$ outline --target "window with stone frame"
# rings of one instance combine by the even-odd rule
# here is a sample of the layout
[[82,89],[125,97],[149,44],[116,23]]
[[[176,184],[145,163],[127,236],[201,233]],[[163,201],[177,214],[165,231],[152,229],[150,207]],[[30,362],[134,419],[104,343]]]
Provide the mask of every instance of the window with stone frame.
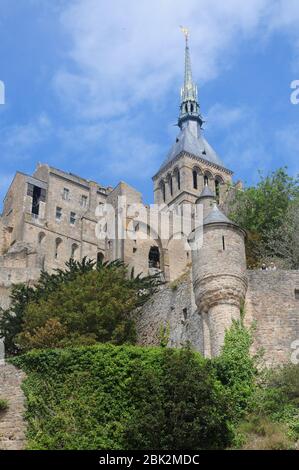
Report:
[[71,212],[70,215],[70,224],[73,225],[76,223],[76,214],[75,212]]
[[59,221],[62,219],[62,208],[60,207],[56,207],[56,220]]
[[87,208],[88,202],[88,196],[84,195],[82,195],[81,198],[81,207],[83,208]]
[[63,191],[62,196],[63,200],[64,200],[68,201],[70,198],[70,192],[68,188],[64,188]]

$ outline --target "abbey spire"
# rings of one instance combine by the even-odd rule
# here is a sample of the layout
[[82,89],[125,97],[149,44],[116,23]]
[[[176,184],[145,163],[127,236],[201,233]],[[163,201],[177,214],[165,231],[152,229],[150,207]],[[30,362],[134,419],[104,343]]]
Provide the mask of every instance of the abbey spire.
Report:
[[178,122],[179,127],[182,129],[186,121],[194,121],[198,123],[201,128],[203,122],[202,118],[200,114],[200,109],[198,99],[197,86],[193,81],[190,55],[189,42],[189,32],[187,28],[181,27],[181,29],[185,37],[185,65],[184,84],[181,90],[181,95],[180,114]]

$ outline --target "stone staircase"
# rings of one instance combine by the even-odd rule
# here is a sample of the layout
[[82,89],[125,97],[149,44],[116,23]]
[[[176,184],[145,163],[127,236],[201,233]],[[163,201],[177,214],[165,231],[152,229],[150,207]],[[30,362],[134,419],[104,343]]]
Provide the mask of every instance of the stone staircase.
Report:
[[0,413],[0,450],[22,450],[25,446],[25,423],[23,418],[24,408],[24,395],[21,388],[21,384],[25,376],[24,372],[7,363],[3,365],[0,364],[0,398],[8,400],[9,404],[8,409]]

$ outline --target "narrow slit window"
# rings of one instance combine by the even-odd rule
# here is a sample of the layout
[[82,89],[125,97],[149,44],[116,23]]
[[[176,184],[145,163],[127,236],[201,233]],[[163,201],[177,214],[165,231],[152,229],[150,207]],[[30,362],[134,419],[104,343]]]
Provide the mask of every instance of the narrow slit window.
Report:
[[226,237],[222,236],[222,246],[224,252],[225,250],[225,238]]

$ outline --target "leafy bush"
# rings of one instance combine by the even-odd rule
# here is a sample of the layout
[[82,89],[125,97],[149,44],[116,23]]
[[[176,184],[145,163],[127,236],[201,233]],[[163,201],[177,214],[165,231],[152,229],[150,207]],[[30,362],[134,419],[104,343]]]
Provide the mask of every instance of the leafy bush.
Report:
[[235,421],[238,421],[243,414],[247,411],[256,388],[257,366],[257,358],[250,354],[250,350],[253,340],[252,331],[244,326],[242,321],[234,321],[231,328],[226,332],[224,345],[220,356],[212,360],[217,372],[217,376],[226,389],[231,405],[232,409],[234,409]]
[[7,410],[9,405],[8,400],[4,399],[0,399],[0,412],[6,411]]
[[146,449],[150,448],[175,450],[181,449],[223,448],[231,442],[232,436],[230,424],[232,420],[230,408],[224,389],[216,377],[211,362],[188,349],[179,350],[163,348],[143,348],[135,346],[96,345],[95,346],[55,350],[33,351],[23,356],[16,357],[13,362],[26,370],[27,376],[23,386],[27,398],[28,446],[32,449]]
[[169,449],[173,450],[194,449],[210,449],[225,448],[230,442],[232,438],[230,423],[232,419],[229,409],[229,404],[223,389],[217,381],[211,363],[205,360],[187,348],[177,351],[166,348],[162,354],[161,370],[158,375],[154,369],[137,368],[132,377],[132,395],[135,405],[127,425],[125,435],[128,448],[139,449]]
[[12,293],[12,303],[10,308],[4,312],[0,321],[0,332],[5,339],[6,351],[11,354],[29,350],[33,348],[62,347],[69,345],[88,344],[111,341],[116,344],[135,341],[135,325],[131,312],[142,304],[151,296],[159,282],[157,276],[129,278],[126,266],[119,261],[97,265],[90,261],[84,259],[81,263],[71,260],[67,264],[65,270],[57,270],[54,274],[42,273],[39,281],[34,288],[22,285],[14,286]]

